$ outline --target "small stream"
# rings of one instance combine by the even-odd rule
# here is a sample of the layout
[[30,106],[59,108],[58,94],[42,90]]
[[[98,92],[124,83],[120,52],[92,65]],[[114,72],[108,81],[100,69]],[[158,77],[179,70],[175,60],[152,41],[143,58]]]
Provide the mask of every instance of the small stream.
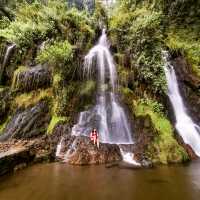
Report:
[[2,177],[0,181],[0,199],[3,200],[103,200],[123,200],[171,200],[199,200],[200,194],[200,162],[198,161],[183,165],[164,166],[151,169],[129,170],[125,169],[113,168],[108,169],[103,166],[96,166],[76,167],[58,163],[38,165],[33,166],[9,176]]

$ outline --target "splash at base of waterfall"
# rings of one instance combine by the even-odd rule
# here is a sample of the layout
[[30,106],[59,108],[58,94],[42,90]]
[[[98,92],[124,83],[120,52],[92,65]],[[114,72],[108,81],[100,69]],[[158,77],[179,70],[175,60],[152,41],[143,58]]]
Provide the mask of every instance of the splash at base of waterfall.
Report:
[[134,159],[134,154],[129,152],[125,152],[124,149],[123,151],[121,147],[120,150],[122,156],[123,162],[127,163],[131,165],[138,166],[138,167],[142,165],[135,160]]
[[59,157],[60,155],[62,146],[63,138],[61,138],[61,139],[57,146],[56,153],[56,157]]

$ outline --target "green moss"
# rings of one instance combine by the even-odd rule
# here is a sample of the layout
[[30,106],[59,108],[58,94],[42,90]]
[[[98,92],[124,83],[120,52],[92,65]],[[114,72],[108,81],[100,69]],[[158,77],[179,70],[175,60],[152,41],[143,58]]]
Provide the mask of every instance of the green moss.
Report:
[[128,87],[128,83],[129,83],[130,76],[132,76],[133,79],[134,77],[134,72],[125,68],[120,66],[119,68],[118,66],[118,71],[119,81],[120,85],[124,87]]
[[0,125],[0,134],[2,134],[4,129],[5,129],[7,125],[10,120],[10,117],[6,117],[8,118],[1,124]]
[[19,108],[21,107],[26,108],[32,105],[36,105],[39,101],[46,99],[51,99],[53,95],[52,89],[50,88],[48,89],[41,89],[34,91],[32,91],[28,93],[26,93],[16,96],[14,100],[13,101],[13,107]]
[[53,87],[56,89],[58,89],[60,85],[60,83],[61,83],[63,79],[60,73],[56,73],[53,77]]
[[68,122],[68,118],[66,117],[59,117],[55,115],[53,115],[49,124],[47,131],[48,134],[51,134],[53,130],[58,123]]
[[19,85],[18,87],[18,76],[20,73],[28,70],[28,67],[24,66],[20,66],[14,71],[12,83],[11,89],[12,87],[12,90],[18,89]]
[[10,20],[6,17],[4,15],[4,18],[3,16],[1,20],[0,18],[0,29],[4,29],[8,27],[10,23]]
[[87,81],[81,85],[79,94],[81,95],[79,96],[86,96],[91,97],[93,94],[95,90],[96,86],[96,85],[95,81],[89,80],[91,81]]
[[77,110],[76,106],[77,106],[76,104],[78,101],[79,96],[77,94],[77,89],[78,91],[77,84],[73,82],[72,82],[67,85],[67,86],[59,88],[59,89],[55,91],[55,97],[53,103],[53,113],[54,113],[59,116],[63,116],[72,117],[74,112]]
[[[58,88],[54,88],[54,96],[53,109],[53,113],[54,113],[59,116],[65,116],[72,119],[76,113],[83,110],[87,107],[93,104],[93,99],[94,101],[93,95],[95,94],[96,84],[94,81],[90,80],[91,81],[82,82],[78,81],[70,82],[65,86],[60,84]],[[60,80],[60,78],[58,75],[58,80]]]
[[149,116],[152,122],[152,124],[156,134],[153,142],[150,144],[146,153],[153,161],[153,162],[165,164],[172,162],[179,162],[188,160],[188,156],[186,152],[183,147],[180,146],[175,139],[172,126],[168,119],[161,113],[155,111],[155,105],[156,103],[152,101],[147,101],[150,103],[145,103],[145,101],[139,102],[134,101],[134,105],[135,113],[136,117],[144,116]]
[[6,88],[6,87],[0,85],[0,93],[2,93]]

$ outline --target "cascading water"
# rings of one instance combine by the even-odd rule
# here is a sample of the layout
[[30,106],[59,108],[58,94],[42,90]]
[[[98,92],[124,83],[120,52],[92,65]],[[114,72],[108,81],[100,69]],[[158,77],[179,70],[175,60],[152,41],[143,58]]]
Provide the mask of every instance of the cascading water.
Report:
[[60,156],[62,145],[63,139],[62,137],[58,145],[57,146],[56,153],[56,157],[59,157]]
[[98,67],[96,68],[98,76],[97,81],[97,86],[96,105],[88,111],[81,112],[78,123],[73,127],[72,132],[73,135],[82,135],[89,136],[89,135],[93,128],[97,128],[99,132],[100,141],[104,143],[123,144],[133,144],[133,140],[131,134],[131,130],[124,109],[120,105],[117,99],[116,88],[116,83],[117,77],[116,68],[111,54],[109,50],[109,45],[105,31],[104,29],[102,34],[97,45],[90,50],[88,54],[85,58],[84,70],[87,75],[91,76],[94,71],[94,66]]
[[178,132],[181,136],[186,144],[190,145],[196,154],[196,155],[200,157],[200,127],[196,124],[193,121],[187,113],[186,109],[183,102],[178,86],[178,84],[175,72],[173,66],[171,65],[169,55],[167,51],[163,51],[163,58],[165,62],[164,69],[167,81],[168,87],[168,95],[173,107],[175,113],[176,119],[176,128]]
[[[97,84],[96,105],[89,110],[80,113],[79,120],[77,124],[72,128],[72,135],[78,136],[81,135],[88,136],[94,127],[98,129],[100,142],[104,143],[117,144],[122,145],[134,144],[131,129],[124,110],[120,104],[118,100],[117,89],[117,74],[116,69],[113,58],[109,50],[109,43],[107,39],[106,31],[104,29],[100,38],[98,44],[91,49],[88,54],[85,58],[84,69],[84,73],[89,77],[94,76],[92,75],[97,74]],[[120,148],[123,157],[126,162],[133,160],[133,155],[125,151]],[[129,157],[127,160],[127,156]]]
[[10,57],[10,55],[12,52],[12,51],[16,46],[16,44],[12,44],[7,47],[5,55],[3,61],[0,71],[0,80],[1,82],[2,75],[7,64]]
[[103,5],[104,5],[109,8],[110,7],[117,2],[115,1],[117,0],[102,0]]

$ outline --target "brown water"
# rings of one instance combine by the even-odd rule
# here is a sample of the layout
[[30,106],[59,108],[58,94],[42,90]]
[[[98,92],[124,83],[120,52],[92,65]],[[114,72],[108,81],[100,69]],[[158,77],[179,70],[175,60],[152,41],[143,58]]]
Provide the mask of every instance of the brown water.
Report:
[[154,169],[142,170],[135,170],[137,171],[114,168],[108,169],[102,166],[90,167],[74,167],[63,164],[55,163],[53,164],[37,165],[18,172],[16,174],[3,177],[0,180],[0,200],[119,200],[200,200],[200,162],[194,162],[190,164],[178,166],[159,167]]

